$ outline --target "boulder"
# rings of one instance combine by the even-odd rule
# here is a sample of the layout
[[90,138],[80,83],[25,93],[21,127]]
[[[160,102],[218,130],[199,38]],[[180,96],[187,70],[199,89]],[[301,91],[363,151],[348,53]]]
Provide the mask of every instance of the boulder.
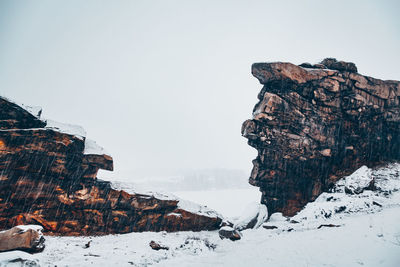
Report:
[[0,232],[0,252],[10,251],[15,250],[19,250],[31,253],[35,253],[43,251],[45,247],[45,240],[41,231],[44,229],[40,226],[36,225],[19,225],[7,230]]
[[229,239],[233,241],[239,240],[241,239],[241,235],[239,231],[233,228],[228,226],[223,226],[225,227],[221,227],[218,233],[219,233],[219,237],[222,239]]
[[361,194],[364,190],[373,189],[374,189],[374,178],[373,178],[371,173],[371,169],[366,166],[362,166],[352,174],[351,175],[344,178],[344,180],[345,192],[349,194]]
[[245,208],[244,212],[236,222],[233,228],[240,231],[247,229],[255,229],[260,227],[268,218],[268,211],[266,206],[262,204],[254,202],[252,203],[251,203]]
[[259,155],[253,162],[254,166],[249,180],[250,184],[260,187],[262,194],[261,203],[266,204],[270,213],[281,212],[286,216],[293,216],[309,202],[315,200],[322,192],[330,190],[340,178],[350,174],[362,166],[374,167],[384,162],[400,160],[400,81],[385,81],[358,74],[355,64],[329,58],[320,62],[324,67],[306,64],[299,66],[289,63],[278,62],[270,63],[255,63],[252,67],[252,73],[263,86],[258,96],[259,101],[254,107],[253,118],[244,122],[242,128],[242,135],[248,139],[249,145],[257,149]]
[[0,97],[0,229],[7,229],[19,224],[37,224],[42,225],[46,234],[63,235],[97,235],[123,233],[138,231],[190,231],[217,230],[223,220],[217,213],[197,205],[187,205],[183,207],[181,200],[156,194],[127,193],[126,191],[114,189],[111,183],[97,179],[98,169],[113,170],[113,158],[93,141],[87,139],[84,130],[80,127],[40,119],[40,113],[32,113],[18,105]]

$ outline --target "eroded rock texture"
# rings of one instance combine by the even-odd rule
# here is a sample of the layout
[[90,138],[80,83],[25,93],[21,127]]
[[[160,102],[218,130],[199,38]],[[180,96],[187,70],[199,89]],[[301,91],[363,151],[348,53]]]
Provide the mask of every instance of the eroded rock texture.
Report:
[[113,170],[113,161],[111,157],[105,154],[91,154],[85,153],[86,137],[71,134],[52,128],[46,128],[46,123],[23,108],[5,99],[0,97],[0,230],[23,224],[40,224],[48,234],[77,235],[85,235],[119,233],[125,233],[135,231],[167,231],[190,230],[196,231],[218,229],[222,219],[211,212],[210,214],[185,210],[179,207],[179,201],[175,199],[160,199],[151,195],[134,194],[112,189],[109,182],[96,179],[98,169]]
[[307,202],[312,201],[320,194],[330,188],[341,177],[349,174],[363,165],[371,167],[386,161],[400,160],[400,110],[399,106],[400,96],[400,81],[385,81],[358,74],[355,64],[331,59],[326,59],[319,64],[304,63],[299,66],[289,63],[257,63],[252,65],[252,74],[264,85],[258,96],[259,101],[253,111],[253,119],[243,122],[242,135],[248,139],[248,143],[258,150],[258,156],[253,162],[254,166],[249,180],[250,184],[260,187],[262,194],[261,202],[267,205],[270,213],[279,211],[290,216],[299,211]]

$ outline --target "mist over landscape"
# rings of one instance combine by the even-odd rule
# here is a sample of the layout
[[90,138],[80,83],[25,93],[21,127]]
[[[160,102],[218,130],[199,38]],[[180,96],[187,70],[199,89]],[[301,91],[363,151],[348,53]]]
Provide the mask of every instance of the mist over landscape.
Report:
[[400,1],[392,0],[283,1],[257,0],[192,1],[188,0],[0,0],[0,266],[256,266],[400,266],[400,21],[399,17]]
[[43,107],[43,117],[84,127],[89,137],[105,148],[114,158],[114,172],[100,174],[104,177],[136,179],[135,172],[152,172],[212,169],[218,168],[243,170],[249,175],[256,152],[240,134],[241,123],[249,118],[261,86],[250,72],[251,63],[264,61],[317,62],[328,56],[356,62],[361,73],[385,79],[397,79],[400,75],[398,67],[400,39],[398,30],[400,26],[397,17],[398,2],[394,1],[338,1],[334,3],[323,3],[319,1],[274,2],[268,1],[150,1],[46,1],[30,2],[1,1],[0,6],[0,89],[2,95],[19,102]]

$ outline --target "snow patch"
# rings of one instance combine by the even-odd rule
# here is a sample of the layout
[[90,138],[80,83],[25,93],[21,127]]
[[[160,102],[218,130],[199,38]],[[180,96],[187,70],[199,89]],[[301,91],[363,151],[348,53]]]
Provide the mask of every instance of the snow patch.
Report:
[[63,133],[75,136],[82,140],[86,137],[86,132],[83,127],[77,125],[73,125],[59,122],[52,120],[48,119],[46,120],[47,124],[45,128],[45,129],[49,129],[57,131]]
[[85,143],[84,154],[101,155],[110,155],[104,148],[97,144],[94,140],[86,138],[85,139]]
[[218,217],[223,218],[223,216],[211,209],[210,209],[206,206],[200,205],[196,203],[190,201],[179,199],[178,206],[178,208],[188,211],[192,213],[196,214],[213,218],[217,218]]
[[16,226],[16,227],[24,232],[25,232],[31,229],[32,230],[36,231],[40,233],[43,229],[43,227],[39,225],[20,225]]

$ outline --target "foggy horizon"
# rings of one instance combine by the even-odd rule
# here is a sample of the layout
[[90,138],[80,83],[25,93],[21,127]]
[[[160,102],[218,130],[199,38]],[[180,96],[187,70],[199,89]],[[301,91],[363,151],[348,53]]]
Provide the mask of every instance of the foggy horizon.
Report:
[[399,80],[400,42],[400,22],[397,18],[398,1],[338,1],[328,4],[317,1],[309,1],[287,4],[284,0],[278,4],[270,1],[217,1],[188,2],[182,1],[120,1],[112,4],[104,1],[69,1],[11,2],[0,2],[0,95],[25,104],[42,107],[44,118],[81,126],[87,131],[87,136],[109,151],[114,160],[114,173],[102,172],[102,177],[136,178],[141,172],[157,173],[207,169],[238,169],[250,174],[253,160],[257,153],[240,134],[241,124],[250,117],[262,86],[251,74],[250,65],[255,62],[281,61],[299,64],[305,62],[316,63],[327,57],[353,62],[357,65],[359,73],[383,79]]

